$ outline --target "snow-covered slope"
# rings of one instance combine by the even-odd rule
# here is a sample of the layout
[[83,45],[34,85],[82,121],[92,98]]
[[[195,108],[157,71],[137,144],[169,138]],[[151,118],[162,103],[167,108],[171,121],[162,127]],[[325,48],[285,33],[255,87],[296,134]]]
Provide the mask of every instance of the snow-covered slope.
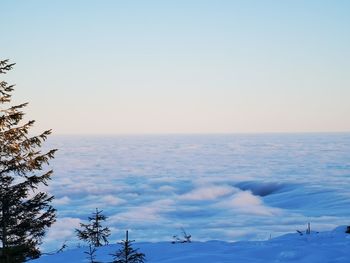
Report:
[[[140,252],[146,253],[147,262],[152,263],[226,263],[230,262],[235,263],[241,263],[254,262],[258,263],[289,262],[321,263],[332,262],[337,262],[350,263],[350,235],[345,233],[346,226],[341,226],[332,231],[319,233],[312,232],[310,235],[300,235],[296,233],[289,234],[266,241],[253,242],[253,241],[231,243],[219,241],[198,242],[179,244],[171,244],[170,242],[150,243],[135,243],[134,247],[140,248]],[[34,263],[66,263],[71,262],[73,263],[88,262],[84,253],[88,248],[73,249],[51,256],[43,256],[39,259],[30,262]],[[108,254],[114,253],[118,249],[118,245],[111,245],[98,248],[96,260],[102,262],[111,262],[112,257]]]

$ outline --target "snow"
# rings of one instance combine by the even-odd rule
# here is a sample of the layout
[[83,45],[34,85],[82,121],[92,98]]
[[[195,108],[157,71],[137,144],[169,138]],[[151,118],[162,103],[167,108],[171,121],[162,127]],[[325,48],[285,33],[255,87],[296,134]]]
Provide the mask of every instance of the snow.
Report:
[[[249,262],[256,263],[291,262],[309,263],[332,262],[342,262],[346,263],[350,262],[350,235],[345,233],[346,227],[340,226],[332,231],[322,232],[312,232],[308,235],[305,234],[301,235],[295,232],[265,241],[254,241],[236,242],[232,243],[223,241],[214,241],[173,244],[169,242],[147,243],[135,243],[133,247],[146,254],[146,260],[150,263],[185,263],[189,262],[196,263],[245,263]],[[55,263],[70,262],[75,263],[88,262],[84,253],[87,249],[85,246],[80,248],[73,248],[57,254],[49,256],[43,256],[39,259],[31,261],[31,263]],[[96,260],[104,262],[110,262],[112,258],[109,254],[113,253],[118,249],[119,245],[110,245],[98,248]]]

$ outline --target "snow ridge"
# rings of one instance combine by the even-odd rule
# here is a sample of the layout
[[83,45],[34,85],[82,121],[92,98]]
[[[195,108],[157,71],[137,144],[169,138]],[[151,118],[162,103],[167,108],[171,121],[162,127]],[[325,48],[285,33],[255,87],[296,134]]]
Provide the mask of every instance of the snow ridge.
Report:
[[[347,226],[340,226],[332,231],[324,232],[311,232],[311,234],[302,233],[302,235],[296,232],[265,241],[250,241],[229,243],[231,242],[218,241],[196,242],[180,244],[171,244],[171,242],[146,243],[135,243],[135,248],[139,248],[139,251],[145,253],[147,262],[152,263],[185,263],[189,262],[194,263],[248,263],[296,262],[305,263],[321,263],[325,262],[344,263],[350,262],[349,255],[350,235],[345,233]],[[33,263],[59,263],[66,262],[79,263],[88,262],[84,253],[88,249],[85,247],[67,250],[51,256],[43,256],[39,259],[31,261]],[[118,249],[118,245],[110,245],[97,248],[97,256],[96,260],[103,262],[110,262],[111,258],[110,254],[114,252]]]

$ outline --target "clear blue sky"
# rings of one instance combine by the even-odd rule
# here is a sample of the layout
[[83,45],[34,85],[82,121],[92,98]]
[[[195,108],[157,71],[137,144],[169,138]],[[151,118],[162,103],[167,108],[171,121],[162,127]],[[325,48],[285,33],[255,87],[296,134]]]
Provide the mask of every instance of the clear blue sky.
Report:
[[350,131],[350,1],[275,0],[239,1],[204,0],[120,1],[69,1],[3,0],[0,4],[1,15],[0,36],[0,53],[2,58],[8,58],[17,63],[14,71],[6,76],[6,80],[17,84],[15,95],[16,102],[29,101],[28,117],[37,120],[37,130],[52,128],[58,134],[178,133],[263,132],[305,132]]

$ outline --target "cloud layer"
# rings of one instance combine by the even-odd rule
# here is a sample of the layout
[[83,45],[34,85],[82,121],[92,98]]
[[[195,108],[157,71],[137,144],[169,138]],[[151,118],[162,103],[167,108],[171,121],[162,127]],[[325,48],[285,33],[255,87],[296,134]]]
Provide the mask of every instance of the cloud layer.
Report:
[[347,182],[350,171],[350,138],[334,137],[271,136],[226,136],[196,136],[94,137],[89,138],[71,137],[57,137],[47,146],[61,149],[53,163],[55,175],[48,188],[55,196],[54,206],[58,209],[58,220],[45,239],[45,247],[50,248],[56,247],[66,239],[73,244],[78,242],[75,238],[74,229],[90,215],[96,207],[101,208],[108,217],[107,225],[114,229],[111,240],[116,241],[120,239],[125,228],[131,230],[135,239],[153,241],[168,240],[184,226],[197,240],[220,239],[226,240],[249,239],[265,239],[271,232],[276,235],[304,227],[304,223],[311,222],[318,227],[330,228],[337,224],[345,224],[350,214],[348,208],[350,204]]

